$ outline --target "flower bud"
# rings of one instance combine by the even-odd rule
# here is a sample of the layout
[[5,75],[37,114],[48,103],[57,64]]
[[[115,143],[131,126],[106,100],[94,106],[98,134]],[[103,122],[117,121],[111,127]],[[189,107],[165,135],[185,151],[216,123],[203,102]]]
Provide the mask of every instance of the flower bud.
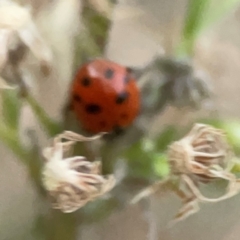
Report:
[[[115,184],[115,180],[112,175],[106,176],[101,175],[101,162],[91,162],[82,156],[77,156],[65,158],[64,156],[67,150],[68,152],[72,146],[74,141],[90,141],[99,137],[88,138],[71,132],[65,132],[64,134],[59,136],[54,139],[53,147],[51,147],[44,149],[43,154],[47,160],[43,170],[43,185],[48,192],[51,198],[53,208],[59,209],[66,213],[75,211],[89,202],[94,200],[98,197],[102,196],[113,188]],[[61,142],[61,138],[67,138],[70,142]]]
[[219,173],[227,172],[230,169],[233,155],[231,151],[230,147],[226,141],[224,133],[220,130],[207,125],[201,124],[196,124],[190,132],[185,137],[178,141],[173,143],[169,148],[168,157],[169,155],[169,161],[171,168],[173,174],[185,174],[193,177],[202,182],[207,182],[213,179],[220,178],[226,179],[223,173],[219,175]]

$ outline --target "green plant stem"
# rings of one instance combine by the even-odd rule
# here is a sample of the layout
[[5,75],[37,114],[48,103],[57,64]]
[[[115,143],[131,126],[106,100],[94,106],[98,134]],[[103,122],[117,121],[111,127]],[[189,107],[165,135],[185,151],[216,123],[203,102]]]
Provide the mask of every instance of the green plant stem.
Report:
[[190,56],[192,55],[197,37],[198,37],[199,29],[201,27],[202,19],[204,18],[204,14],[209,5],[211,0],[189,0],[188,7],[185,20],[184,26],[182,34],[182,38],[181,43],[178,49],[177,50],[177,55],[184,56],[185,58],[185,55]]
[[[33,149],[29,150],[25,149],[21,144],[16,130],[12,130],[11,128],[0,122],[0,139],[18,158],[22,160],[22,161],[28,168],[29,174],[32,180],[38,191],[43,198],[42,200],[45,201],[46,193],[43,188],[41,183],[41,179],[42,159],[37,149]],[[56,210],[50,210],[50,214],[46,217],[45,221],[47,229],[46,234],[46,239],[51,240],[77,240],[77,222],[75,214],[64,214]]]
[[115,197],[117,196],[112,196],[111,198],[107,199],[99,199],[94,202],[89,203],[83,208],[79,211],[78,219],[78,223],[86,225],[89,224],[95,224],[105,219],[113,212],[120,209],[121,205],[122,204],[118,201],[120,200]]
[[46,240],[76,240],[78,235],[78,224],[77,220],[76,215],[75,213],[64,214],[58,210],[50,209],[49,212],[48,216],[46,218],[46,231],[47,229],[46,236]]
[[2,109],[3,121],[4,122],[10,127],[14,129],[17,129],[18,127],[20,111],[21,107],[21,103],[18,98],[18,91],[14,90],[11,90],[11,92],[8,88],[7,90],[1,90],[2,105]]
[[107,43],[109,30],[111,26],[111,20],[104,15],[101,14],[88,5],[85,1],[84,4],[82,14],[83,21],[85,28],[81,35],[78,36],[76,40],[76,53],[75,57],[76,67],[77,68],[85,62],[97,57],[102,57],[104,54],[106,43]]
[[204,18],[202,20],[199,30],[200,33],[206,29],[210,26],[215,23],[221,19],[228,13],[234,9],[236,9],[240,2],[240,0],[211,0],[211,6],[206,9],[206,13]]
[[51,119],[47,114],[37,102],[31,95],[27,95],[25,98],[25,99],[32,109],[36,116],[38,120],[44,128],[48,135],[50,136],[54,136],[62,131],[63,129],[61,125]]
[[182,37],[181,42],[176,51],[176,55],[179,57],[192,57],[194,50],[195,44],[197,39],[201,34],[215,23],[224,17],[240,3],[240,0],[189,0],[186,16],[182,33]]
[[19,138],[16,131],[8,127],[4,124],[1,121],[0,123],[0,139],[5,145],[9,147],[14,154],[22,160],[22,162],[26,163],[26,161],[29,155],[28,156],[28,152],[21,144]]

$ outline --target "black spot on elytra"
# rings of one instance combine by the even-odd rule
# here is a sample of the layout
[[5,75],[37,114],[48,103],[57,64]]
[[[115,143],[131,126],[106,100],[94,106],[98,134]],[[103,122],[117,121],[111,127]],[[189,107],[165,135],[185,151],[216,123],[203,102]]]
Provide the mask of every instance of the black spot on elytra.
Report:
[[126,102],[127,97],[128,99],[129,94],[127,92],[123,92],[123,93],[118,94],[116,100],[116,104],[122,104],[125,100]]
[[105,72],[104,74],[105,78],[110,80],[111,79],[114,77],[114,70],[110,68],[108,68]]
[[85,111],[90,114],[97,114],[101,112],[102,110],[101,106],[100,106],[97,104],[87,104],[85,107]]
[[81,97],[77,94],[75,94],[73,98],[75,102],[76,101],[77,102],[81,102]]
[[91,83],[91,79],[89,77],[85,77],[81,80],[81,84],[86,87],[90,85]]

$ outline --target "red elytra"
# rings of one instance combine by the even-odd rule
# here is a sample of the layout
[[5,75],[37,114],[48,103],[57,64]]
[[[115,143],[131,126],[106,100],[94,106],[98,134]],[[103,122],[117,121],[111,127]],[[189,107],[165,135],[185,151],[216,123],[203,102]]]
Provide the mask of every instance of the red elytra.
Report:
[[111,61],[103,59],[96,59],[83,65],[78,71],[71,87],[71,103],[73,110],[84,129],[92,133],[107,132],[113,132],[115,129],[124,128],[130,125],[138,115],[140,108],[140,93],[136,82],[128,68]]

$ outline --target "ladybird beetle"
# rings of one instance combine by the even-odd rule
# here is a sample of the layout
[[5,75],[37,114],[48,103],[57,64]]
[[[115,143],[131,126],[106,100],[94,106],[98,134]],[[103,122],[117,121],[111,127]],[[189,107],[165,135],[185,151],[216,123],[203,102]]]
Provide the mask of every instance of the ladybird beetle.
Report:
[[135,80],[129,68],[120,65],[114,62],[103,59],[95,59],[83,65],[77,72],[76,76],[73,81],[71,89],[71,107],[77,118],[85,130],[92,133],[107,132],[113,132],[118,129],[122,129],[130,125],[138,115],[140,108],[140,93]]

